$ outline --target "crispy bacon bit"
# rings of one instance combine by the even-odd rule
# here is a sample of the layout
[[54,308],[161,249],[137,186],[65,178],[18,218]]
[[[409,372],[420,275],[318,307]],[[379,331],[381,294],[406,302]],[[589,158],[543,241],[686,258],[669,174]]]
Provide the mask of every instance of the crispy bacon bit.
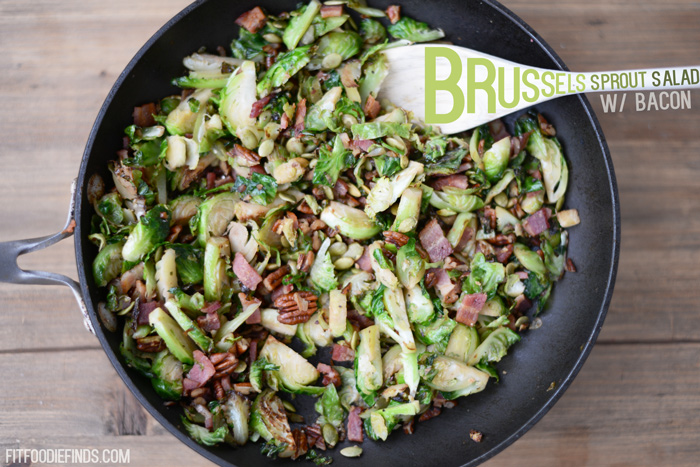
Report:
[[301,429],[294,429],[292,432],[292,436],[294,440],[295,451],[291,458],[295,460],[304,455],[308,452],[308,444],[306,435],[302,431]]
[[475,294],[469,294],[465,295],[455,318],[455,320],[468,326],[473,326],[475,323],[479,313],[485,304],[488,296],[484,293],[477,293]]
[[297,266],[300,271],[305,272],[309,272],[313,264],[315,259],[315,255],[313,251],[310,251],[303,255],[300,255],[297,261]]
[[370,94],[369,94],[366,100],[363,110],[367,117],[367,118],[372,119],[376,118],[381,110],[381,106],[379,102]]
[[509,136],[504,124],[501,119],[497,119],[488,123],[490,131],[493,136],[494,141],[499,141],[504,138]]
[[239,26],[244,28],[253,34],[257,33],[265,24],[267,20],[266,16],[260,7],[256,5],[256,7],[244,13],[235,20],[235,23]]
[[419,422],[423,422],[431,419],[440,415],[441,413],[441,409],[437,407],[433,406],[425,412],[419,416]]
[[204,307],[200,310],[204,313],[213,313],[218,311],[222,306],[220,302],[219,301],[216,301],[209,303]]
[[182,225],[175,225],[170,229],[170,233],[166,239],[167,242],[174,243],[177,238],[182,230],[183,229]]
[[554,127],[549,123],[547,121],[541,114],[538,114],[538,120],[540,129],[543,134],[547,136],[554,136],[556,135],[556,131]]
[[293,129],[295,134],[297,136],[304,131],[305,127],[305,118],[307,110],[306,104],[306,100],[304,97],[297,105],[295,115],[295,121]]
[[347,313],[347,317],[354,326],[361,330],[375,324],[374,321],[361,314],[353,308],[348,308]]
[[351,348],[345,345],[337,344],[334,343],[332,348],[331,359],[337,362],[349,362],[354,361],[355,355],[355,351]]
[[482,441],[483,435],[482,433],[476,430],[471,429],[469,435],[470,437],[474,442],[479,443]]
[[280,124],[280,130],[286,130],[289,126],[291,120],[286,112],[284,112],[281,117]]
[[371,259],[369,253],[369,248],[365,248],[360,258],[356,262],[356,266],[362,270],[366,272],[372,272]]
[[189,380],[196,384],[195,388],[201,387],[205,384],[215,375],[217,370],[212,362],[204,353],[199,350],[195,350],[193,353],[193,357],[195,362],[188,374],[183,382]]
[[513,253],[514,249],[514,244],[508,244],[501,248],[496,251],[496,260],[500,263],[506,263]]
[[549,223],[547,217],[546,212],[543,208],[534,213],[523,220],[522,224],[523,228],[530,236],[535,237],[550,228]]
[[460,174],[455,174],[447,176],[437,178],[430,183],[430,186],[436,190],[442,190],[445,186],[449,186],[461,189],[466,189],[468,186],[468,179],[466,175]]
[[419,238],[422,245],[426,250],[430,258],[431,262],[438,262],[443,260],[448,256],[453,253],[453,249],[449,242],[445,236],[443,230],[436,219],[432,219],[423,229],[419,234]]
[[469,241],[473,238],[474,234],[474,229],[466,226],[455,248],[455,251],[459,252],[463,250],[467,245]]
[[151,312],[157,308],[162,307],[162,303],[155,301],[148,302],[140,301],[138,305],[136,316],[136,320],[138,325],[144,325],[149,324],[149,316]]
[[523,314],[529,310],[532,306],[532,302],[524,295],[522,294],[515,298],[515,306],[513,307],[513,311]]
[[283,277],[290,273],[290,267],[287,265],[285,265],[267,275],[263,281],[263,285],[267,291],[271,292],[278,288],[282,283]]
[[321,7],[320,13],[322,18],[337,17],[343,15],[343,5],[325,5]]
[[220,321],[218,313],[216,311],[212,312],[208,312],[204,315],[197,317],[197,322],[200,327],[206,332],[210,333],[219,329],[220,327]]
[[323,376],[322,385],[325,386],[332,384],[337,387],[341,387],[342,381],[339,372],[331,366],[324,363],[317,363],[317,369]]
[[239,252],[237,252],[234,259],[233,268],[234,273],[244,286],[250,290],[255,290],[262,279],[259,273],[253,268],[250,265],[243,255]]
[[370,139],[363,139],[359,140],[352,140],[351,143],[352,147],[356,148],[363,152],[368,152],[370,147],[374,144],[375,144],[375,141]]
[[566,270],[569,272],[576,272],[577,270],[571,258],[568,258],[566,262]]
[[400,19],[400,6],[398,5],[390,5],[386,10],[386,12],[387,16],[392,24],[393,24],[397,23]]
[[497,225],[497,215],[495,209],[488,206],[483,209],[482,217],[483,216],[482,222],[487,222],[492,230],[496,229]]
[[322,435],[321,428],[319,424],[315,424],[308,426],[304,427],[304,431],[306,435],[307,439],[308,446],[310,449],[314,447],[326,451],[326,445]]
[[262,113],[263,109],[269,102],[272,98],[274,94],[268,94],[268,95],[260,99],[254,103],[251,110],[250,117],[256,119]]
[[152,126],[156,124],[156,122],[153,115],[157,113],[157,109],[155,103],[149,103],[139,107],[135,107],[133,111],[133,118],[134,124],[140,127],[148,127]]
[[143,352],[151,352],[149,353],[159,352],[165,349],[165,344],[160,336],[154,335],[155,336],[150,336],[136,339],[137,349]]
[[393,244],[399,248],[407,244],[410,238],[406,235],[398,232],[390,231],[383,231],[383,235],[386,241]]
[[[459,289],[452,281],[447,272],[442,268],[432,268],[428,270],[431,274],[431,287],[435,287],[444,300],[458,293]],[[426,280],[426,288],[428,286]]]
[[253,362],[257,359],[257,350],[258,342],[255,340],[251,340],[249,347],[248,357],[249,359],[249,364]]
[[502,246],[515,243],[516,238],[515,234],[510,234],[506,235],[502,234],[498,234],[491,239],[486,240],[493,245]]
[[362,410],[360,407],[352,406],[348,416],[347,427],[347,440],[353,442],[362,443],[364,439],[363,434],[362,425],[362,421],[360,417]]

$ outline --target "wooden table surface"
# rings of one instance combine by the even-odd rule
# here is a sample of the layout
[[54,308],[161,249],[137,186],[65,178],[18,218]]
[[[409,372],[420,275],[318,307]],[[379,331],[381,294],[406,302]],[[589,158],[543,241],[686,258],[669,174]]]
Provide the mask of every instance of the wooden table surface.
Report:
[[[691,110],[636,112],[630,99],[622,113],[603,114],[598,95],[590,96],[610,146],[620,191],[622,218],[622,251],[614,298],[597,345],[574,383],[552,410],[521,439],[485,465],[490,467],[519,465],[558,466],[700,466],[700,138],[700,92],[693,91]],[[50,234],[62,228],[68,204],[70,183],[77,173],[85,141],[100,105],[117,76],[141,45],[168,19],[188,4],[188,0],[60,0],[0,0],[0,241]],[[211,465],[168,433],[144,411],[117,376],[94,337],[86,331],[72,295],[66,288],[0,285],[0,452],[8,448],[129,448],[131,465]],[[509,0],[504,3],[543,36],[572,70],[586,71],[697,64],[700,47],[700,4],[693,0],[660,1],[656,0]],[[71,239],[21,260],[21,266],[76,276]]]

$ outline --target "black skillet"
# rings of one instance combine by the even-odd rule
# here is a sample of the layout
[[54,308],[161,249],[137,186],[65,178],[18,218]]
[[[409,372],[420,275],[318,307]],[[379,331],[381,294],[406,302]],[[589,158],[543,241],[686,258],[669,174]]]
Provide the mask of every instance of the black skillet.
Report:
[[[568,96],[537,106],[557,128],[557,135],[571,164],[566,206],[579,209],[582,224],[571,229],[569,254],[579,269],[556,284],[548,309],[541,315],[542,327],[525,332],[522,340],[497,367],[504,374],[499,384],[490,383],[484,392],[459,400],[459,406],[428,422],[418,424],[413,436],[394,432],[386,443],[364,442],[362,459],[348,459],[333,451],[334,465],[429,466],[478,465],[504,449],[531,428],[560,398],[582,366],[595,341],[610,303],[618,262],[620,233],[619,201],[611,159],[601,129],[585,96]],[[121,145],[123,129],[130,124],[133,107],[178,92],[169,81],[183,73],[181,58],[204,46],[213,51],[219,45],[228,45],[238,32],[233,19],[258,4],[272,13],[295,9],[296,1],[248,0],[210,0],[195,2],[171,20],[144,45],[117,80],[100,111],[90,134],[74,188],[75,194],[68,221],[75,220],[75,250],[80,283],[56,274],[20,270],[15,263],[18,255],[46,247],[72,234],[72,226],[51,237],[0,244],[0,282],[44,284],[60,283],[70,286],[79,301],[88,329],[96,334],[113,366],[134,395],[154,417],[184,443],[211,461],[224,465],[253,466],[291,464],[289,460],[272,460],[260,455],[259,445],[251,444],[242,449],[199,446],[185,434],[179,421],[181,408],[166,408],[145,378],[124,365],[117,352],[122,333],[105,331],[96,314],[96,305],[104,293],[96,287],[89,269],[98,250],[87,238],[93,213],[86,194],[86,181],[96,172],[108,180],[107,164]],[[516,62],[542,68],[567,69],[548,45],[519,18],[495,1],[447,1],[401,0],[402,13],[444,29],[451,42]],[[470,428],[483,432],[483,441],[478,444],[469,440]],[[384,9],[390,4],[389,0],[376,0],[371,6]]]

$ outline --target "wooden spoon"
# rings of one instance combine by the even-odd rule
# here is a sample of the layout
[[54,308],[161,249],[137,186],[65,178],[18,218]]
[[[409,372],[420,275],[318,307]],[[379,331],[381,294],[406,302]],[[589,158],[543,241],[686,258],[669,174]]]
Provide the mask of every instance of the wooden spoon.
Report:
[[[700,67],[688,67],[644,69],[613,72],[594,72],[580,73],[531,67],[502,59],[466,48],[443,44],[416,44],[383,51],[389,63],[389,73],[381,86],[380,97],[413,112],[414,116],[439,129],[447,135],[471,129],[500,117],[561,96],[589,92],[653,91],[700,88]],[[452,92],[445,91],[451,80]],[[681,99],[689,96],[675,96]]]

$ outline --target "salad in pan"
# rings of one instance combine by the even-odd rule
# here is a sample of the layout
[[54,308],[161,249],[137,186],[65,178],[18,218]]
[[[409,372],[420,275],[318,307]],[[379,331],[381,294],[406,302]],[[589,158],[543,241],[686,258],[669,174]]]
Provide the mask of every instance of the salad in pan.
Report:
[[[576,209],[563,210],[569,170],[553,126],[534,111],[518,118],[511,135],[500,120],[457,136],[446,136],[414,119],[412,113],[377,97],[388,70],[382,49],[443,38],[443,32],[402,14],[399,5],[381,11],[356,2],[312,2],[296,10],[273,15],[257,7],[234,19],[241,31],[228,50],[199,51],[183,59],[189,73],[172,81],[182,92],[135,108],[133,125],[126,128],[123,146],[109,166],[111,184],[94,175],[87,190],[95,211],[90,239],[100,248],[92,267],[95,284],[105,290],[98,312],[106,329],[124,334],[120,351],[125,363],[150,379],[155,390],[168,404],[182,406],[182,425],[195,441],[206,445],[259,443],[265,455],[328,461],[321,452],[347,439],[342,455],[359,457],[363,440],[386,440],[397,427],[412,435],[415,426],[456,405],[458,399],[496,385],[500,377],[497,365],[546,305],[553,283],[575,267],[567,255],[568,228],[579,223]],[[290,395],[315,399],[315,415],[300,416]]]

